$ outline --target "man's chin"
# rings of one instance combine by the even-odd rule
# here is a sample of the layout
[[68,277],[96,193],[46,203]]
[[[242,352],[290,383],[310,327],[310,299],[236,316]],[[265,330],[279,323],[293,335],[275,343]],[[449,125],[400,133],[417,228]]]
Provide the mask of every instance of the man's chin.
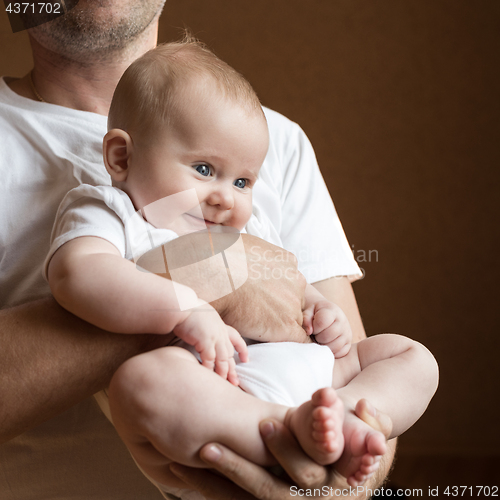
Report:
[[79,54],[86,55],[93,53],[102,56],[114,54],[127,48],[130,43],[135,40],[157,19],[163,8],[164,0],[150,0],[139,2],[135,0],[80,0],[77,5],[66,14],[51,21],[30,29],[29,34],[43,47],[68,58],[77,60]]

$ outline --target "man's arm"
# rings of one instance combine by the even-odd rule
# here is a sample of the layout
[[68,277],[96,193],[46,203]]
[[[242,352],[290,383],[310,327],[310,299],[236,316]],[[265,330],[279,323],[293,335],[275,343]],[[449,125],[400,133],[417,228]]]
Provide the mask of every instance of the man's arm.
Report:
[[162,346],[162,337],[157,335],[122,335],[109,333],[92,326],[64,310],[51,297],[20,306],[0,311],[0,443],[5,441],[55,416],[107,386],[114,372],[126,360],[135,355]]

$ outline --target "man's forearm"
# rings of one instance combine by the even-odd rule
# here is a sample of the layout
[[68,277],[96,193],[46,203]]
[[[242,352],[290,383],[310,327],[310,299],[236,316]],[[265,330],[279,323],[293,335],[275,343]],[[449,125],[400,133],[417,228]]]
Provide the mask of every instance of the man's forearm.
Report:
[[120,364],[132,356],[159,346],[162,339],[157,335],[120,335],[102,331],[77,318],[63,309],[51,297],[17,307],[0,311],[0,443],[5,441],[53,417],[105,387]]
[[[366,335],[352,287],[347,277],[338,277],[315,283],[312,285],[327,298],[341,307],[349,320],[353,334],[353,342],[358,342],[366,338]],[[395,438],[387,442],[388,447],[387,451],[381,460],[380,467],[364,486],[365,493],[360,492],[359,500],[370,497],[366,493],[369,489],[374,490],[383,484],[391,469],[395,454],[397,441]]]

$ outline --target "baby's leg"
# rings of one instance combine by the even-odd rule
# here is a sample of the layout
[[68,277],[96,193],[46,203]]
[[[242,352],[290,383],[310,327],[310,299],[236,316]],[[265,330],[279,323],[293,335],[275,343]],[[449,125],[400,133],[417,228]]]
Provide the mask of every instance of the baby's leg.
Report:
[[346,407],[346,414],[344,423],[345,451],[337,466],[337,470],[347,478],[352,487],[360,484],[376,470],[380,457],[386,450],[385,437],[357,417],[355,411],[356,404],[363,399],[369,400],[377,409],[386,414],[392,419],[393,431],[389,437],[398,436],[413,424],[423,413],[437,387],[437,366],[433,357],[425,347],[407,338],[396,335],[376,335],[353,345],[348,355],[335,361],[333,384]]
[[[262,441],[259,431],[259,422],[267,418],[273,418],[289,425],[306,451],[314,458],[332,461],[340,455],[343,443],[336,443],[342,438],[341,421],[342,406],[340,400],[318,397],[296,409],[260,400],[246,393],[199,364],[192,354],[180,347],[167,347],[143,354],[128,361],[115,374],[109,389],[110,405],[114,425],[132,454],[147,474],[158,482],[183,487],[169,474],[168,463],[172,461],[195,467],[205,467],[198,455],[200,448],[208,442],[218,442],[232,449],[242,456],[258,464],[266,466],[276,463]],[[316,435],[333,432],[336,438],[329,437],[325,443]]]
[[131,359],[120,368],[113,378],[109,391],[111,412],[116,429],[135,454],[138,450],[135,444],[151,443],[159,452],[172,461],[195,467],[203,467],[204,463],[198,456],[199,449],[208,442],[219,442],[251,460],[262,465],[270,465],[274,461],[260,438],[258,423],[268,417],[284,422],[288,408],[280,405],[264,402],[247,394],[201,365],[191,353],[179,347],[167,347],[146,353]]

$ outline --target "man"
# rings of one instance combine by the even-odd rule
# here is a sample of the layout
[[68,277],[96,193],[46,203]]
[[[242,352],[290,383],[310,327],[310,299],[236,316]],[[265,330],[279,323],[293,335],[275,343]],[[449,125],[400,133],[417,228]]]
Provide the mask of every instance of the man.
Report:
[[[159,493],[142,477],[113,431],[89,396],[106,386],[117,367],[131,356],[162,345],[162,337],[143,335],[120,336],[99,331],[62,310],[47,296],[48,290],[41,277],[40,268],[49,245],[50,231],[58,204],[66,192],[82,182],[108,183],[101,161],[100,144],[106,128],[106,116],[116,83],[128,65],[139,56],[156,45],[158,19],[165,0],[137,2],[133,0],[81,0],[69,14],[29,31],[34,61],[34,71],[20,80],[0,81],[0,138],[2,154],[0,161],[0,281],[0,384],[0,418],[1,440],[6,442],[0,448],[0,497],[5,498],[138,499],[159,498]],[[172,464],[172,472],[194,488],[213,498],[289,498],[289,486],[221,447],[207,446],[201,453],[207,463],[229,477],[235,484],[204,471],[193,471]],[[260,309],[262,321],[273,328],[290,318],[297,318],[293,326],[300,335],[300,284],[287,280],[256,280],[248,286],[242,300]],[[298,485],[340,484],[330,470],[314,465],[289,438],[283,428],[263,423],[264,435],[270,448]],[[356,339],[365,336],[348,278],[324,280],[317,285],[326,296],[340,305],[349,317]],[[274,274],[285,276],[290,263],[268,257],[266,265],[284,272]],[[261,241],[257,255],[271,257],[276,248]],[[360,407],[358,411],[368,420],[370,407]],[[373,422],[384,427],[383,419]]]

